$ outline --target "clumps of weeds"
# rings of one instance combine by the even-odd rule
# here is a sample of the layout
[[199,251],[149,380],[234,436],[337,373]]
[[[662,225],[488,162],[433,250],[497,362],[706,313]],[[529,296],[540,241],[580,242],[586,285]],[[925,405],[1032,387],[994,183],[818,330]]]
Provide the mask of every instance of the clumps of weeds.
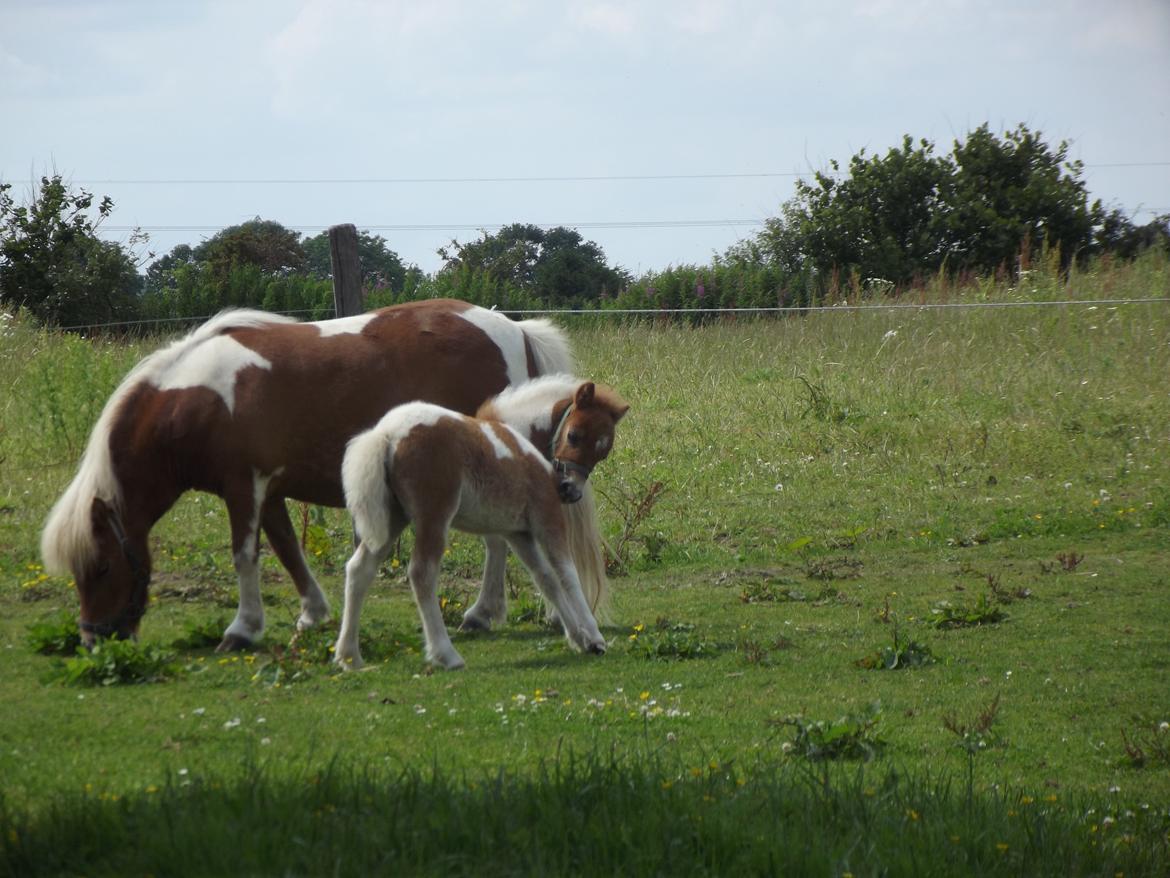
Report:
[[44,655],[70,656],[76,654],[81,645],[81,639],[77,621],[74,615],[67,610],[63,610],[54,617],[31,624],[28,629],[27,642],[34,652]]
[[849,600],[846,595],[831,587],[824,587],[813,595],[795,586],[791,581],[765,579],[748,583],[740,593],[740,601],[749,604],[795,602],[810,602],[816,606],[834,602],[843,602]]
[[973,800],[975,765],[978,755],[991,746],[999,745],[1001,741],[994,727],[997,720],[1000,707],[1000,695],[997,693],[993,700],[980,710],[972,720],[963,723],[954,712],[943,716],[942,721],[943,727],[957,737],[957,746],[964,752],[967,762],[967,796],[969,806]]
[[658,532],[643,533],[644,528],[651,516],[655,507],[667,490],[664,483],[656,480],[648,484],[638,484],[631,488],[619,484],[611,493],[599,492],[617,511],[623,522],[622,531],[614,542],[607,549],[607,571],[616,575],[627,571],[630,563],[630,551],[633,544],[641,543],[645,549],[647,560],[655,564],[661,559],[661,555],[667,544],[665,538]]
[[[255,661],[252,682],[263,685],[277,687],[305,681],[320,673],[330,675],[341,671],[333,662],[335,645],[339,630],[338,622],[332,621],[313,627],[294,631],[287,645],[273,645],[268,661]],[[401,654],[416,654],[420,651],[417,639],[391,631],[375,622],[363,624],[359,639],[361,652],[366,662],[380,662]]]
[[71,685],[102,686],[161,682],[176,677],[182,672],[174,653],[153,644],[142,645],[135,641],[106,639],[98,642],[89,651],[81,651],[74,657],[66,659],[54,675],[60,682]]
[[811,579],[831,581],[832,580],[855,579],[860,577],[863,563],[860,559],[846,556],[822,559],[810,559],[806,561],[806,575]]
[[188,622],[182,634],[172,642],[173,648],[183,650],[198,650],[216,647],[220,643],[229,622],[224,616],[196,622]]
[[997,602],[1004,605],[1010,604],[1018,600],[1029,599],[1032,595],[1031,590],[1025,587],[1020,587],[1013,589],[1003,586],[998,575],[986,574],[986,581],[990,593]]
[[462,622],[463,616],[469,606],[468,593],[461,590],[451,590],[445,589],[439,591],[438,598],[440,609],[444,623],[449,627],[458,627]]
[[1163,767],[1170,767],[1170,722],[1163,721],[1155,723],[1151,722],[1131,730],[1121,729],[1124,751],[1123,763],[1131,767],[1140,769],[1152,765]]
[[791,649],[794,645],[791,639],[782,635],[767,643],[748,638],[741,639],[736,645],[736,651],[745,663],[762,667],[772,667],[775,663],[775,653]]
[[511,624],[530,623],[536,624],[541,622],[544,612],[542,602],[529,591],[521,591],[509,601],[508,619]]
[[795,731],[792,740],[783,743],[781,749],[787,756],[804,758],[811,761],[842,760],[870,760],[879,754],[886,745],[880,736],[881,707],[879,702],[874,702],[861,712],[847,714],[833,721],[808,719],[803,713],[770,720],[768,724],[778,728],[790,728]]
[[660,660],[683,660],[713,657],[723,651],[722,646],[714,641],[707,640],[697,633],[692,623],[671,621],[661,616],[651,627],[639,622],[634,625],[628,639],[630,653],[647,659]]
[[931,609],[932,617],[930,624],[941,630],[946,630],[995,624],[1008,619],[1008,614],[989,599],[985,592],[979,596],[973,604],[953,604],[947,600],[940,601]]
[[1066,553],[1058,553],[1054,562],[1040,562],[1040,569],[1043,574],[1051,574],[1059,572],[1071,573],[1076,571],[1077,567],[1081,564],[1085,556],[1074,551]]
[[913,640],[904,641],[899,638],[898,628],[895,623],[893,630],[893,640],[892,645],[885,646],[854,662],[857,667],[868,670],[891,670],[917,668],[936,663],[937,659],[929,646]]

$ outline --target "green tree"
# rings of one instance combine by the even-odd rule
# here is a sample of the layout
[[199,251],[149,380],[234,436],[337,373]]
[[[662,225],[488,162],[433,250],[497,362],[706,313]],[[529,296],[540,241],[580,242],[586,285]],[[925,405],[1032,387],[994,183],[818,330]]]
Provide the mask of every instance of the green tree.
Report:
[[267,275],[293,274],[305,272],[307,258],[298,233],[276,222],[257,218],[242,224],[225,228],[206,241],[195,247],[192,254],[194,261],[207,264],[208,269],[217,281],[223,281],[235,266],[251,264]]
[[797,181],[795,195],[753,240],[728,250],[728,259],[754,261],[779,267],[797,282],[821,293],[841,284],[882,282],[903,285],[940,271],[991,273],[1044,249],[1059,252],[1064,264],[1090,251],[1105,216],[1099,202],[1089,203],[1080,163],[1068,161],[1068,143],[1050,149],[1039,134],[1022,125],[999,139],[985,124],[954,145],[950,155],[936,156],[932,142],[904,137],[902,145],[881,156],[854,155],[844,173],[835,161],[827,173],[816,173],[811,182]]
[[[371,290],[387,290],[393,293],[401,293],[405,287],[408,270],[396,252],[388,248],[386,238],[364,231],[358,231],[358,250],[363,286]],[[332,277],[331,251],[328,232],[304,239],[303,246],[306,256],[306,268],[315,277],[325,279]]]
[[1041,135],[1022,124],[999,139],[985,123],[953,147],[954,183],[947,220],[948,257],[952,268],[986,271],[1012,265],[1019,255],[1025,258],[1042,249],[1058,251],[1065,266],[1080,254],[1087,253],[1094,239],[1094,230],[1105,217],[1099,201],[1089,203],[1086,185],[1081,179],[1082,163],[1068,160],[1068,143],[1062,140],[1054,150],[1044,142]]
[[529,296],[534,296],[549,304],[576,305],[618,293],[631,279],[623,269],[609,267],[602,250],[596,243],[585,241],[577,231],[562,227],[546,230],[534,225],[517,223],[506,226],[494,234],[482,233],[481,239],[465,244],[453,240],[449,248],[440,248],[438,254],[446,261],[439,274],[465,277],[467,272],[487,274],[496,282],[512,286]]
[[[27,205],[18,205],[11,195],[11,184],[0,184],[0,300],[10,306],[25,307],[45,324],[81,327],[133,320],[137,315],[137,298],[141,285],[135,260],[119,243],[100,240],[96,233],[101,222],[113,212],[113,201],[103,196],[92,217],[94,196],[83,189],[73,193],[59,175],[41,178],[39,189]],[[137,234],[131,238],[132,244],[146,240]]]

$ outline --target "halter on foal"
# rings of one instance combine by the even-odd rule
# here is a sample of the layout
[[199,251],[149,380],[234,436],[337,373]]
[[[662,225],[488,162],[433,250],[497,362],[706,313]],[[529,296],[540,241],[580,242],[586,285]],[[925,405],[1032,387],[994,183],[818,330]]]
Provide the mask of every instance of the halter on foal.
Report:
[[[306,563],[284,502],[286,498],[327,506],[344,506],[340,474],[346,443],[396,405],[422,399],[469,415],[503,389],[542,375],[573,371],[572,355],[563,333],[546,320],[511,321],[504,315],[455,300],[431,300],[392,307],[354,317],[303,324],[276,315],[250,311],[227,311],[141,361],[113,392],[93,430],[75,478],[52,509],[40,545],[48,571],[74,576],[80,600],[82,638],[134,636],[148,604],[151,561],[149,534],[155,524],[187,490],[207,491],[223,498],[230,520],[232,555],[239,581],[239,609],[220,648],[247,647],[262,638],[264,623],[258,556],[262,530],[302,598],[298,628],[316,624],[330,614],[326,598]],[[592,606],[601,611],[605,602],[604,563],[591,495],[568,511],[576,562]],[[487,627],[502,618],[506,545],[495,537],[488,538],[482,595],[464,621],[470,627]]]
[[[577,572],[569,553],[563,504],[578,500],[591,469],[611,451],[615,426],[629,408],[612,390],[566,376],[550,376],[510,390],[481,407],[475,419],[427,403],[411,403],[392,410],[375,427],[351,440],[343,461],[342,479],[348,506],[361,542],[346,566],[345,606],[334,659],[344,667],[361,667],[358,632],[361,607],[371,582],[407,523],[414,523],[415,537],[408,573],[423,625],[427,660],[448,670],[465,666],[447,634],[436,593],[438,571],[450,528],[503,537],[532,574],[543,594],[554,606],[570,643],[579,650],[603,654],[606,644],[583,596]],[[548,448],[547,459],[537,448]]]

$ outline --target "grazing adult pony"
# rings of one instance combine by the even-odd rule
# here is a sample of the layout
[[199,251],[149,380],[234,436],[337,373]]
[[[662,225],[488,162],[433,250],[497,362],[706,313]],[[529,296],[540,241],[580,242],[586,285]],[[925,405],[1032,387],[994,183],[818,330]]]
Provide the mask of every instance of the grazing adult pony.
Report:
[[351,440],[342,462],[342,484],[360,542],[346,566],[345,602],[334,659],[345,668],[361,667],[358,633],[361,606],[381,563],[388,557],[404,527],[413,522],[415,534],[408,575],[422,621],[428,661],[450,670],[465,666],[446,631],[436,591],[439,568],[450,528],[504,538],[533,576],[542,593],[552,603],[570,644],[583,652],[604,653],[606,644],[585,601],[569,549],[563,505],[580,499],[588,474],[612,449],[615,426],[630,407],[613,391],[569,376],[549,376],[509,390],[482,406],[474,419],[429,403],[410,403],[390,411],[374,427]]
[[[468,414],[507,387],[541,375],[573,371],[572,355],[565,336],[547,320],[512,321],[500,314],[456,300],[429,300],[355,316],[307,324],[256,311],[227,311],[141,361],[113,393],[94,427],[76,475],[48,517],[40,542],[47,570],[74,576],[81,604],[79,625],[84,639],[134,636],[146,609],[151,571],[148,532],[187,489],[220,495],[229,513],[233,559],[239,582],[239,606],[219,649],[242,648],[256,643],[265,631],[257,562],[261,529],[301,595],[300,628],[326,619],[329,605],[306,563],[284,503],[285,497],[336,508],[344,505],[340,467],[346,443],[396,405],[420,399]],[[606,596],[604,564],[591,495],[569,512],[575,561],[594,612],[603,609]],[[487,627],[501,617],[491,610],[503,601],[506,543],[488,537],[482,595],[465,620],[470,627]]]

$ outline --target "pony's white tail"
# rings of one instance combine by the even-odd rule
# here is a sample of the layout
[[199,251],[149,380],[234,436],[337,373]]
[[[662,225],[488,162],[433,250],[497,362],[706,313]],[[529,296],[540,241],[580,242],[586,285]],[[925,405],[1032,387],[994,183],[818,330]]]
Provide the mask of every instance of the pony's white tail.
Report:
[[[578,573],[585,599],[599,624],[609,622],[610,600],[602,537],[600,532],[593,487],[587,482],[581,500],[564,508],[568,532],[569,549]],[[577,372],[575,360],[569,343],[563,331],[548,319],[528,319],[519,323],[533,352],[533,357],[540,376],[560,373],[573,374]]]
[[385,547],[390,540],[392,499],[388,478],[388,470],[392,453],[390,438],[386,432],[375,428],[357,436],[349,442],[342,462],[342,481],[346,504],[358,536],[369,549],[376,552]]
[[563,331],[550,320],[544,318],[523,320],[518,324],[531,347],[538,374],[542,376],[560,373],[572,374],[576,372],[575,360],[568,341]]

